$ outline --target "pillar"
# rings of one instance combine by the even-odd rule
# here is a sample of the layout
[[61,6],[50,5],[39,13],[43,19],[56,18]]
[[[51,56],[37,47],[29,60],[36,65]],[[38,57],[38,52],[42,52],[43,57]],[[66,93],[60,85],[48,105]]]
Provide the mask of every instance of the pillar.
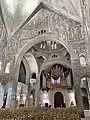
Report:
[[37,107],[39,105],[40,97],[40,75],[38,74],[36,81],[36,91],[35,94],[36,92],[35,96],[36,98],[35,101]]
[[16,80],[12,80],[12,89],[11,102],[11,109],[13,109],[14,110],[16,106],[16,99],[17,87],[18,82]]
[[77,108],[81,109],[82,111],[83,109],[83,105],[81,93],[80,83],[81,81],[80,74],[80,70],[81,66],[80,65],[79,60],[74,60],[72,64],[73,77],[74,87],[75,94],[76,104]]
[[12,82],[12,91],[11,98],[11,102],[10,106],[13,111],[16,107],[16,99],[17,95],[16,97],[17,90],[17,87],[18,83],[17,79],[18,75],[17,77],[16,72],[17,69],[14,68],[14,60],[11,66],[11,77],[10,78]]
[[28,89],[27,102],[27,107],[32,107],[31,102],[31,97],[30,99],[31,93],[32,89],[33,91],[33,86],[32,88],[31,83],[28,84]]
[[43,75],[43,87],[46,88],[46,79],[44,75],[45,74],[41,74]]

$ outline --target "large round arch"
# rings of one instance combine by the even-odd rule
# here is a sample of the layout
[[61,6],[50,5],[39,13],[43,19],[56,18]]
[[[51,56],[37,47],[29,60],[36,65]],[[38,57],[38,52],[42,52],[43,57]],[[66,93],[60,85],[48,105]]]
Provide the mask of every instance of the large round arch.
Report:
[[56,36],[48,35],[44,35],[46,36],[40,35],[42,36],[38,37],[28,40],[30,41],[24,45],[19,51],[16,56],[14,69],[14,73],[17,73],[15,74],[14,75],[14,80],[18,81],[16,80],[18,80],[18,76],[20,64],[21,60],[26,52],[33,46],[36,44],[41,43],[39,42],[47,41],[51,40],[57,42],[61,44],[66,48],[69,53],[72,59],[72,56],[74,56],[73,52],[71,48],[68,44],[69,43],[64,42],[66,41],[59,40],[59,38],[54,37]]
[[[15,61],[13,71],[12,77],[13,79],[13,86],[12,95],[16,93],[17,84],[19,73],[20,64],[23,57],[28,50],[35,45],[44,41],[51,41],[51,40],[56,42],[64,46],[67,50],[71,57],[71,58],[75,56],[74,55],[73,53],[74,53],[70,46],[69,46],[68,42],[62,40],[58,37],[56,37],[53,35],[39,35],[41,36],[36,36],[36,37],[29,40],[30,39],[27,39],[27,43],[21,47],[21,48],[18,52],[15,57]],[[37,97],[38,99],[39,91],[39,85],[37,85],[37,90],[38,88],[37,93]],[[15,106],[15,100],[12,100],[12,107]],[[36,79],[38,79],[39,80],[39,76],[38,75]],[[37,99],[37,103],[38,105],[38,101]],[[41,81],[39,81],[37,81],[39,82]]]
[[57,63],[67,67],[67,68],[71,68],[71,66],[63,61],[55,60],[53,61],[48,61],[47,63],[43,64],[42,65],[40,70],[42,70],[40,72],[48,68],[49,68],[55,64],[57,64]]
[[27,67],[26,72],[26,84],[30,83],[29,82],[30,71],[29,66],[29,65],[25,57],[24,56],[22,60],[23,62],[26,69]]

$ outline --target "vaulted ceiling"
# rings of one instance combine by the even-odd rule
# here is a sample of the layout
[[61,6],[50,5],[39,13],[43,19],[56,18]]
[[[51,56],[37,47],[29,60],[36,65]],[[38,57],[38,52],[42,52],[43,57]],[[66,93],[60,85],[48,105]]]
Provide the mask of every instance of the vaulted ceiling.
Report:
[[80,22],[82,21],[82,17],[80,4],[79,0],[0,0],[1,9],[1,13],[3,17],[4,22],[7,30],[8,34],[9,37],[13,35],[25,22],[28,18],[30,19],[31,17],[43,7],[45,8],[54,10],[56,12],[63,14],[63,15],[68,17],[76,21]]

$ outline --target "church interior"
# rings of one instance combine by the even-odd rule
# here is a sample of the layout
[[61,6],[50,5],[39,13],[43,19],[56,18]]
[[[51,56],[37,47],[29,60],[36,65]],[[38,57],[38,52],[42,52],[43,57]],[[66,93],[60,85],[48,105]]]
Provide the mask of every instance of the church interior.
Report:
[[[90,120],[90,39],[89,41],[90,35],[90,1],[88,0],[30,0],[22,0],[22,2],[18,0],[0,0],[0,116],[6,113],[2,110],[6,110],[9,115],[10,110],[17,110],[22,109],[22,114],[26,108],[28,115],[29,111],[39,111],[40,108],[42,111],[47,109],[47,114],[50,113],[48,109],[52,110],[71,109],[80,109],[83,113],[84,118],[82,120]],[[52,120],[67,120],[65,119],[54,119],[54,116]],[[44,120],[40,118],[38,119],[32,119],[35,120]],[[4,120],[6,118],[0,118],[0,120]],[[80,120],[79,118],[75,119],[72,120]],[[11,120],[13,119],[7,118],[7,120]],[[17,118],[14,120],[22,120]],[[27,118],[21,118],[24,120]]]

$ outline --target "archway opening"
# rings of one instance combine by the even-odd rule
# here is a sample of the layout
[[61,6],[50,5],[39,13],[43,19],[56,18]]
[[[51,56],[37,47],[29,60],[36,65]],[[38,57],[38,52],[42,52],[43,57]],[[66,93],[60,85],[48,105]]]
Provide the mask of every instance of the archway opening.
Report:
[[[71,57],[68,51],[62,44],[58,44],[58,42],[53,41],[49,40],[47,41],[41,42],[37,44],[36,44],[26,51],[23,57],[24,58],[25,58],[29,66],[30,71],[29,78],[30,82],[28,88],[28,99],[30,95],[32,89],[36,88],[35,91],[35,92],[39,97],[39,92],[36,91],[39,91],[43,93],[43,89],[44,87],[47,91],[48,97],[44,99],[40,99],[40,103],[39,101],[37,103],[42,105],[42,106],[46,105],[44,103],[45,100],[48,101],[48,105],[54,106],[53,105],[53,103],[49,98],[51,94],[50,93],[49,95],[50,91],[54,91],[54,89],[59,89],[61,88],[66,90],[67,92],[67,87],[68,88],[72,89],[72,83],[73,79],[71,79]],[[59,102],[62,103],[58,106],[55,107],[63,107],[65,106],[64,102]],[[38,75],[38,71],[40,69],[40,80],[41,81],[37,80]],[[34,95],[31,95],[31,99],[35,97],[32,96]],[[36,84],[38,84],[38,87],[36,87]],[[52,97],[53,99],[53,95],[52,93]],[[29,98],[28,101],[30,101]],[[36,98],[35,99],[39,99],[37,98]],[[30,87],[30,91],[29,89]],[[27,76],[27,73],[26,74]],[[33,74],[34,73],[36,74]]]
[[19,72],[19,76],[18,81],[25,84],[26,80],[25,82],[26,78],[26,70],[23,62],[21,61],[20,69]]
[[61,107],[65,107],[63,94],[60,92],[56,92],[54,95],[54,108]]
[[83,102],[83,106],[84,110],[89,110],[89,105],[88,98],[87,98],[83,96],[82,98]]

